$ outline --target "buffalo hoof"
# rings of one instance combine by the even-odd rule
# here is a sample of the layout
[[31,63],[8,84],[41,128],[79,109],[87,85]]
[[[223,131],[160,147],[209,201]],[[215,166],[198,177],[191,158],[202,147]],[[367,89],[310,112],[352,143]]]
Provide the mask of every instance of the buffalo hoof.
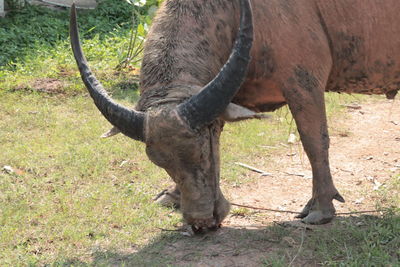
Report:
[[[297,218],[301,218],[303,223],[310,224],[316,224],[316,225],[329,223],[334,218],[336,211],[333,205],[332,200],[326,201],[320,201],[316,199],[311,199],[306,205],[300,214],[295,217]],[[343,197],[338,193],[332,198],[344,203]]]
[[329,223],[334,218],[335,214],[335,212],[318,211],[319,210],[315,211],[311,211],[306,217],[302,219],[302,223],[303,222],[307,224],[312,224],[317,225]]
[[176,209],[179,209],[180,207],[180,191],[176,188],[169,188],[171,189],[166,189],[159,193],[154,199],[155,202],[162,206],[168,207],[172,207]]

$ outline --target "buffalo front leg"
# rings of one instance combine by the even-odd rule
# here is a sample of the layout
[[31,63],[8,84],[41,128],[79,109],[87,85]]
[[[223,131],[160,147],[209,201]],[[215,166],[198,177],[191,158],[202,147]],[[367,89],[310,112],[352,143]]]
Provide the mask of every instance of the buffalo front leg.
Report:
[[332,200],[335,199],[344,203],[343,197],[338,192],[334,185],[330,171],[328,150],[329,148],[329,137],[328,133],[324,99],[324,83],[305,68],[299,66],[294,69],[292,77],[288,80],[284,94],[294,118],[298,129],[303,146],[311,164],[313,177],[312,190],[312,197],[298,217],[303,219],[303,222],[310,224],[323,224],[331,221],[335,214],[335,209]]

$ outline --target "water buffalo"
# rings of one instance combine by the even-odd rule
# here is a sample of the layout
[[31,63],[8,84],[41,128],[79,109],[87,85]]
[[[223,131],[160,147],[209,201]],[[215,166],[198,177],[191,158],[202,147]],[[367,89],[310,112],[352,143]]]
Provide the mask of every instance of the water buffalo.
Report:
[[312,196],[299,216],[305,223],[318,224],[329,222],[336,215],[332,200],[345,201],[334,186],[330,170],[328,153],[329,139],[323,92],[332,91],[351,93],[386,94],[388,98],[394,98],[398,90],[400,81],[400,0],[251,0],[206,0],[165,0],[158,12],[146,41],[140,79],[141,96],[135,110],[123,107],[109,98],[101,85],[90,71],[80,46],[74,6],[71,17],[71,43],[83,80],[99,110],[120,132],[134,139],[145,143],[147,155],[152,162],[166,170],[176,184],[174,193],[179,201],[185,221],[196,229],[217,227],[228,213],[230,205],[221,192],[219,184],[219,139],[225,121],[256,117],[258,112],[272,111],[288,104],[296,122],[303,145],[312,166],[313,178]]

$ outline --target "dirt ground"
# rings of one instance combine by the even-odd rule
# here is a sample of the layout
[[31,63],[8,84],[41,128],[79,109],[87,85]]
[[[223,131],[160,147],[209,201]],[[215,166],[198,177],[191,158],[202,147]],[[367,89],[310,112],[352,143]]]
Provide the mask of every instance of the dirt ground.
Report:
[[[367,103],[346,107],[346,117],[341,116],[338,120],[331,119],[330,126],[331,147],[330,152],[331,171],[337,188],[345,199],[346,203],[335,202],[337,212],[372,210],[376,208],[377,197],[376,190],[384,186],[386,181],[400,172],[400,107],[399,102],[382,99],[371,98]],[[223,223],[223,227],[216,232],[198,237],[171,238],[168,234],[139,252],[145,257],[157,250],[157,255],[162,254],[174,266],[249,266],[272,265],[268,258],[285,251],[282,247],[293,247],[292,254],[287,256],[294,259],[290,265],[299,266],[313,266],[320,265],[314,260],[295,256],[299,241],[289,237],[283,237],[275,226],[284,223],[291,224],[290,228],[302,232],[305,226],[295,219],[293,214],[274,212],[260,212],[249,210],[241,211],[237,207],[233,207],[233,212]],[[278,145],[279,150],[271,148],[274,154],[262,168],[272,176],[262,176],[249,170],[249,174],[257,178],[255,183],[248,183],[239,187],[223,188],[230,202],[273,209],[300,211],[311,195],[311,170],[307,159],[300,145],[296,143],[292,145],[282,144]],[[155,249],[159,240],[166,240],[166,245],[161,250]],[[331,223],[321,226],[309,226],[322,229],[331,227]]]
[[[384,99],[379,100],[375,99],[360,105],[350,105],[347,109],[347,116],[339,121],[332,120],[330,127],[330,158],[331,170],[336,187],[345,199],[346,203],[334,202],[338,213],[365,210],[374,210],[376,202],[372,193],[384,185],[387,180],[400,171],[400,106],[398,102]],[[280,149],[282,153],[278,153],[272,158],[274,162],[264,170],[273,176],[261,176],[255,184],[250,184],[228,191],[230,202],[261,207],[266,207],[274,209],[299,211],[308,200],[311,193],[311,168],[305,153],[300,145],[295,144],[284,149]],[[293,218],[292,214],[271,213],[269,218],[265,218],[266,221],[289,220]],[[224,223],[228,225],[243,224],[234,218],[230,218]]]

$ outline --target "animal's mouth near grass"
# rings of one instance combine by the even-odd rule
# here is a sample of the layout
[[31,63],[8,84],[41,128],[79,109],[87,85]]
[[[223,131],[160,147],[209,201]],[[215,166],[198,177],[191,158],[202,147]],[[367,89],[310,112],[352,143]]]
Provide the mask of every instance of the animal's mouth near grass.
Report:
[[198,235],[202,235],[206,234],[210,232],[214,232],[221,228],[222,224],[219,224],[214,226],[208,227],[192,225],[191,228],[194,233],[194,234]]

